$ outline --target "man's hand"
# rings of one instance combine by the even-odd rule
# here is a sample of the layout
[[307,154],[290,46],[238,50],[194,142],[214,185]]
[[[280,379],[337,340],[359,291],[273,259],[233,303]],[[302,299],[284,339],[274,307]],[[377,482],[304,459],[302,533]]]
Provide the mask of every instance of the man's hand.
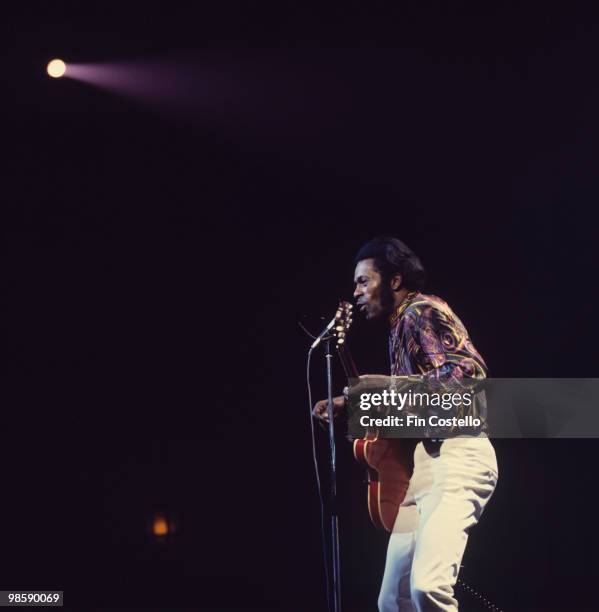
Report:
[[[328,412],[328,399],[321,400],[316,403],[313,410],[313,416],[324,423],[328,423],[329,419]],[[337,417],[338,415],[345,406],[346,402],[345,396],[338,396],[333,398],[333,411],[334,417]]]

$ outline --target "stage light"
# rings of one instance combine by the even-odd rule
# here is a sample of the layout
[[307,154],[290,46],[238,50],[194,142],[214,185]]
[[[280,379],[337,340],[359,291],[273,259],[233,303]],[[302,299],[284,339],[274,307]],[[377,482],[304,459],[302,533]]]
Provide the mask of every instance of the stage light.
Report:
[[163,515],[158,515],[154,517],[153,528],[154,535],[159,536],[163,536],[168,534],[168,524]]
[[162,537],[168,535],[171,531],[170,527],[166,518],[161,512],[157,512],[154,516],[154,520],[152,522],[152,531],[155,536]]
[[47,72],[49,76],[55,78],[59,78],[63,76],[66,72],[67,68],[65,62],[59,59],[54,59],[49,62],[47,68]]

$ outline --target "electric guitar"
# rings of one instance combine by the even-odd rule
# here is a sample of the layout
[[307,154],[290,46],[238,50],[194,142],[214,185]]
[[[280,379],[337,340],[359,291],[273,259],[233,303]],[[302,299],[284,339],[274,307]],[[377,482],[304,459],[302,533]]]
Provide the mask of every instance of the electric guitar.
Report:
[[[353,452],[356,460],[366,468],[368,477],[367,486],[367,502],[371,520],[376,527],[391,532],[401,504],[405,497],[414,468],[413,458],[414,450],[418,440],[389,438],[379,438],[376,431],[369,431],[364,438],[353,440]],[[346,339],[347,332],[352,322],[352,304],[342,301],[337,311],[334,331],[336,338],[336,348],[346,375],[349,381],[359,378],[359,374],[347,346]]]

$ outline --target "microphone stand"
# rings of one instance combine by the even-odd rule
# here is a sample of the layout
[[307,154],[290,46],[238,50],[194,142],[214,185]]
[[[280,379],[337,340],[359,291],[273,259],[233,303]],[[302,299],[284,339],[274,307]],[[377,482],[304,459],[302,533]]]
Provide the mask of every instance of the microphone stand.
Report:
[[338,517],[337,506],[336,460],[336,449],[334,433],[334,413],[332,389],[332,368],[331,337],[324,337],[325,347],[326,368],[327,378],[328,407],[329,429],[330,459],[330,482],[331,516],[332,550],[333,572],[333,596],[334,612],[341,612],[341,585],[339,547]]

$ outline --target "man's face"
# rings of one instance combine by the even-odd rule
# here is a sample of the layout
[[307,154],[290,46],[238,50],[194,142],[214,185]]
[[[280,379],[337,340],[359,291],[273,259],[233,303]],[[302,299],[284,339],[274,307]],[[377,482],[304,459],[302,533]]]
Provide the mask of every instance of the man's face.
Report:
[[368,319],[374,319],[390,314],[393,308],[393,297],[390,285],[385,284],[380,274],[374,266],[374,259],[366,259],[359,262],[355,268],[354,279],[355,287],[354,296],[359,311]]

